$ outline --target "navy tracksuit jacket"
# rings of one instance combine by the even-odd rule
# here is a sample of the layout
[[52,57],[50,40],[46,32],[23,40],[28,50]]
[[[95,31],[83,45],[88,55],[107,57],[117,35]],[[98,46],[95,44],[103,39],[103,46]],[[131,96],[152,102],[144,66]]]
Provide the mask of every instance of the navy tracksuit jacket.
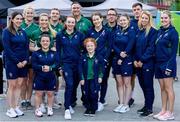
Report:
[[57,34],[56,39],[56,47],[58,54],[60,57],[61,66],[63,71],[64,78],[66,83],[65,96],[65,101],[64,106],[65,104],[65,109],[69,109],[69,106],[77,99],[76,96],[76,90],[79,83],[78,72],[78,64],[81,53],[82,45],[83,45],[84,35],[78,31],[75,30],[71,35],[66,34],[66,30],[64,30]]
[[146,30],[144,29],[138,31],[136,37],[136,44],[134,60],[137,61],[141,61],[143,64],[142,68],[136,68],[138,79],[144,95],[145,101],[144,105],[148,110],[152,111],[152,108],[154,100],[154,90],[153,86],[154,68],[154,55],[155,45],[155,41],[157,37],[157,30],[151,27],[148,33],[149,34],[146,34]]
[[[176,75],[176,70],[177,66],[176,61],[176,56],[178,45],[178,33],[175,28],[171,25],[167,28],[165,28],[161,27],[158,31],[158,33],[156,42],[155,46],[156,45],[155,55],[156,61],[156,67],[158,67],[163,71],[165,71],[166,70],[171,72],[170,77],[175,77]],[[158,72],[154,73],[158,75],[155,76],[158,78],[164,78],[169,76],[159,76]]]

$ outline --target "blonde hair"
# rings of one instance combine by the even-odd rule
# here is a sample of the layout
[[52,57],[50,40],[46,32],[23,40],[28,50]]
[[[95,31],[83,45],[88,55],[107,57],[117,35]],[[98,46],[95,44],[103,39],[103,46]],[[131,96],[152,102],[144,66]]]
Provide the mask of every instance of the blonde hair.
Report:
[[[49,21],[48,23],[48,27],[54,39],[56,37],[57,33],[51,26]],[[49,20],[49,15],[46,13],[41,13],[39,17],[40,19],[42,16],[46,16]]]
[[148,16],[149,20],[149,21],[146,27],[146,36],[147,36],[149,32],[151,27],[155,28],[152,16],[150,12],[148,11],[143,11],[140,16],[138,23],[138,26],[141,31],[143,29],[142,22],[142,15],[144,14]]
[[23,13],[23,17],[24,17],[28,9],[31,9],[33,12],[34,15],[34,10],[32,6],[26,6],[28,7],[24,8]]

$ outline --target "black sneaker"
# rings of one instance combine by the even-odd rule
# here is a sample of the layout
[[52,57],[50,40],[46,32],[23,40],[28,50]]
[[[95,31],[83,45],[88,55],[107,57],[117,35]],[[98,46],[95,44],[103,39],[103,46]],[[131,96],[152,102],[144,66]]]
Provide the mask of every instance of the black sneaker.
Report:
[[85,113],[84,111],[84,116],[89,116],[90,114],[90,110],[88,109],[86,109]]
[[31,110],[33,107],[29,101],[27,103],[26,101],[26,106],[28,110]]
[[131,98],[128,103],[129,107],[131,107],[134,103],[134,99],[132,98]]
[[27,107],[26,102],[21,102],[21,107],[22,109],[26,109],[26,105]]
[[95,110],[91,110],[89,115],[92,117],[96,116],[95,115]]
[[145,105],[144,107],[138,110],[137,111],[138,114],[141,114],[145,112],[146,108]]
[[150,117],[154,115],[153,114],[152,110],[147,110],[147,109],[142,113],[139,115],[142,117],[148,117],[146,116]]

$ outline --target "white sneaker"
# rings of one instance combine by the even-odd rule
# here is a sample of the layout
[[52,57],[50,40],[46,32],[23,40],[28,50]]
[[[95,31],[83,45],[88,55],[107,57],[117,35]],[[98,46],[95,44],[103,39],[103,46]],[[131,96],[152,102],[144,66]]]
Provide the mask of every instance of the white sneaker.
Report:
[[11,109],[7,110],[6,115],[11,118],[15,118],[19,116],[17,114],[13,108],[9,108]]
[[104,109],[104,105],[100,102],[98,102],[98,107],[97,111],[99,112],[103,110]]
[[66,111],[65,109],[65,113],[64,117],[66,120],[70,120],[71,118],[71,114],[69,109],[67,109]]
[[35,115],[38,117],[42,117],[43,115],[42,110],[41,112],[40,108],[39,108],[35,110]]
[[18,116],[23,116],[25,114],[18,108],[20,107],[17,107],[14,109]]
[[74,109],[70,106],[69,107],[70,113],[73,114],[75,113]]
[[52,116],[53,114],[53,109],[49,107],[48,106],[47,113],[48,116]]
[[40,106],[40,110],[42,113],[46,113],[46,109],[44,104],[41,104]]
[[124,113],[130,110],[129,106],[127,105],[123,105],[125,106],[122,106],[119,112],[122,113]]
[[123,104],[121,104],[117,106],[113,111],[119,113],[121,109],[123,106]]

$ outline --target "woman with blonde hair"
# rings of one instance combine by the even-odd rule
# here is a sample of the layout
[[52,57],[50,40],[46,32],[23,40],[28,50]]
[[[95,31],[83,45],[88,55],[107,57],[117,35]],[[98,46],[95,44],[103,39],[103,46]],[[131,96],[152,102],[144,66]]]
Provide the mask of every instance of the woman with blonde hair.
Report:
[[[33,77],[33,72],[31,62],[29,62],[28,65],[27,64],[29,70],[28,71],[28,76],[27,80],[24,81],[22,85],[21,98],[21,106],[24,110],[24,108],[29,109],[31,109],[32,108],[31,103],[32,89],[33,79],[32,81]],[[21,25],[21,27],[26,33],[29,39],[30,37],[30,36],[34,30],[38,29],[39,27],[38,25],[34,23],[34,19],[33,21],[35,15],[34,10],[31,6],[28,6],[28,7],[24,9],[23,14],[24,19]],[[31,59],[31,55],[32,53],[30,50],[30,55],[29,59]]]
[[143,11],[139,19],[138,25],[139,29],[136,36],[135,48],[134,65],[136,69],[137,74],[140,86],[141,87],[143,92],[144,98],[145,99],[143,108],[142,108],[136,111],[141,115],[139,116],[151,116],[153,115],[153,111],[154,93],[153,83],[154,71],[154,56],[155,42],[157,35],[157,31],[154,27],[153,23],[153,19],[151,13],[147,11]]
[[173,83],[174,79],[176,76],[177,65],[176,60],[176,56],[178,45],[178,33],[174,27],[171,22],[171,13],[168,11],[163,11],[161,14],[161,26],[159,30],[158,31],[157,39],[155,45],[156,45],[155,49],[155,60],[156,58],[155,67],[155,78],[157,78],[159,82],[161,90],[161,93],[162,107],[160,112],[153,117],[156,118],[160,120],[173,120],[174,118],[174,113],[173,115],[174,110],[174,106],[175,96],[173,87]]

